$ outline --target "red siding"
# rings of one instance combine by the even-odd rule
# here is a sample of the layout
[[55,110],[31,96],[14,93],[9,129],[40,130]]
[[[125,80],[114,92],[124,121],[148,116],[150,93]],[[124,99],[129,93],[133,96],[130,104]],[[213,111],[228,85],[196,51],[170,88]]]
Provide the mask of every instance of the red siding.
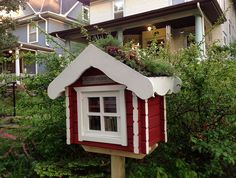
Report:
[[78,128],[77,119],[73,119],[76,118],[77,118],[77,102],[76,93],[74,89],[70,87],[69,88],[69,100],[70,116],[70,140],[71,144],[77,143],[76,142],[78,139]]
[[[91,68],[87,70],[86,70],[80,78],[75,82],[71,85],[69,87],[69,98],[70,118],[71,144],[80,144],[90,146],[105,148],[111,149],[118,150],[133,152],[133,117],[132,96],[132,92],[131,92],[127,90],[125,91],[126,111],[127,126],[128,146],[122,146],[113,144],[109,144],[94,142],[85,141],[79,142],[78,139],[78,127],[77,106],[77,97],[76,92],[73,87],[87,86],[86,85],[82,85],[82,77],[84,76],[105,75],[104,73],[99,70],[95,68]],[[114,83],[110,85],[113,85],[118,83]],[[93,85],[88,85],[91,86],[95,86]]]
[[153,98],[148,99],[148,103],[149,121],[149,146],[153,146],[154,144],[159,142],[164,141],[164,106],[164,101],[163,103],[164,97],[160,96],[156,96]]
[[139,147],[140,153],[146,154],[146,134],[145,129],[146,131],[145,124],[145,101],[140,99],[138,99],[138,108],[139,130]]

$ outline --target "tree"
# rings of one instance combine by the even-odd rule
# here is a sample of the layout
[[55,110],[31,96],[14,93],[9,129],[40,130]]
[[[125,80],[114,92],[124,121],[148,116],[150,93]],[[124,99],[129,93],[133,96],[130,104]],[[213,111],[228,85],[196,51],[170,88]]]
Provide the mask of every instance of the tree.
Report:
[[6,48],[13,46],[17,41],[17,38],[9,31],[14,30],[15,24],[15,20],[9,14],[18,10],[20,5],[23,6],[25,2],[25,0],[0,0],[0,39],[0,50]]

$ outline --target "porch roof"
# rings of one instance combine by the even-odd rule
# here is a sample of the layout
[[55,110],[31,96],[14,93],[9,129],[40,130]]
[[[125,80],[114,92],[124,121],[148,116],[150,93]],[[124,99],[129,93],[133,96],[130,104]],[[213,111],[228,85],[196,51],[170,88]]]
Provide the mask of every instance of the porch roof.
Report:
[[13,49],[11,48],[17,48],[30,51],[35,51],[50,52],[54,52],[55,50],[51,48],[38,45],[34,44],[27,43],[18,41],[13,47],[11,47],[1,50],[4,51],[12,49],[11,50]]
[[[149,24],[165,24],[167,25],[178,24],[179,19],[183,19],[183,23],[189,23],[189,17],[192,17],[197,14],[200,14],[197,3],[199,3],[202,10],[205,15],[212,24],[217,23],[222,18],[222,22],[226,20],[225,16],[219,4],[216,0],[195,0],[188,2],[170,6],[150,11],[133,15],[128,16],[99,23],[86,26],[84,28],[88,31],[89,35],[97,34],[98,32],[97,28],[102,28],[109,32],[115,31],[119,29],[128,29]],[[61,38],[70,40],[75,41],[80,41],[83,36],[81,33],[81,28],[80,27],[76,28],[62,31],[57,31],[50,34],[53,36],[58,36]]]
[[27,43],[22,42],[18,42],[20,48],[22,49],[29,50],[33,50],[47,52],[54,52],[55,50],[51,48],[38,45]]

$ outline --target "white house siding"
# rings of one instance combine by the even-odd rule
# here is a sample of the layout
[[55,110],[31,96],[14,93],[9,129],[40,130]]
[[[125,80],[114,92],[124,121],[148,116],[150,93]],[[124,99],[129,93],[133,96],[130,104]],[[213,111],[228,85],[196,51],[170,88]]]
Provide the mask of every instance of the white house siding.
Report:
[[[157,9],[170,5],[171,1],[169,0],[124,0],[124,16],[127,16],[144,12],[152,10]],[[95,2],[90,5],[90,23],[93,24],[97,23],[114,19],[113,8],[113,2],[114,1],[110,0],[103,1],[105,0],[101,1]]]
[[[234,42],[232,41],[236,39],[236,33],[235,29],[236,21],[236,12],[234,7],[233,4],[232,0],[225,0],[226,2],[225,12],[226,14],[227,22],[226,22],[221,26],[223,26],[223,30],[227,35],[227,43],[229,43]],[[231,27],[231,29],[228,28]],[[231,30],[231,34],[230,32]]]
[[90,9],[90,24],[93,24],[101,22],[110,20],[114,18],[113,11],[113,2],[109,0],[105,0],[107,1],[99,1],[91,4]]
[[[236,40],[236,12],[234,6],[233,8],[232,0],[218,0],[219,3],[227,19],[227,21],[223,24],[220,25],[216,27],[214,27],[214,29],[212,33],[212,40],[213,42],[216,41],[220,44],[225,45],[223,44],[228,44],[233,41]],[[231,21],[231,35],[230,32],[229,25]]]
[[169,0],[125,0],[124,11],[124,15],[127,16],[131,15],[148,11],[152,10],[157,9],[168,6],[170,2]]

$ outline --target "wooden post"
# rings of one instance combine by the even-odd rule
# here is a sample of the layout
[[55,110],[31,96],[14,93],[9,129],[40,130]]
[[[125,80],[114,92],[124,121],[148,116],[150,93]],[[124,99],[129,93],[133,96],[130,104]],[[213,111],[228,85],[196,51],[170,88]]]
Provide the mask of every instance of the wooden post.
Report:
[[12,87],[13,93],[12,91],[13,97],[13,115],[15,118],[16,114],[16,91],[15,93],[16,82],[12,82]]
[[125,178],[125,157],[119,156],[111,155],[111,178]]

